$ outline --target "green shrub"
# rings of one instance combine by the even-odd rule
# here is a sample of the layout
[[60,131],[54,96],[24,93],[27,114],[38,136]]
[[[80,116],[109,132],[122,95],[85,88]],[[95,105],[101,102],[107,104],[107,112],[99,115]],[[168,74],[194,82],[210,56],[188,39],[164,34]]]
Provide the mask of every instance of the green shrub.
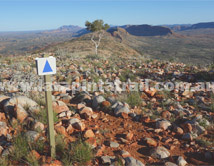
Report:
[[91,146],[84,142],[80,139],[80,140],[73,143],[68,146],[67,145],[64,140],[63,136],[58,135],[56,138],[56,153],[58,157],[63,164],[65,165],[69,165],[69,166],[74,164],[75,163],[79,163],[77,164],[83,165],[87,162],[91,160],[93,157],[93,153],[91,147]]
[[7,157],[3,157],[1,158],[0,159],[0,166],[6,166],[10,165],[9,161]]
[[[46,109],[41,109],[40,112],[36,113],[33,113],[32,116],[36,119],[44,124],[46,124],[47,126],[48,122],[47,113]],[[57,123],[59,120],[57,116],[57,113],[53,111],[54,121],[54,123]]]
[[28,143],[27,138],[20,133],[13,139],[13,147],[14,147],[13,151],[10,155],[11,159],[14,161],[22,161],[29,153],[30,149]]
[[125,70],[124,72],[122,72],[120,76],[119,76],[121,81],[124,82],[125,82],[129,79],[132,81],[134,81],[136,77],[133,72],[129,69]]
[[[44,145],[45,147],[44,141],[39,140],[35,142],[31,143],[27,140],[26,136],[21,133],[20,133],[15,137],[14,138],[12,142],[13,144],[13,149],[10,155],[9,156],[10,161],[17,161],[21,163],[27,163],[28,165],[37,166],[39,165],[39,163],[34,156],[29,155],[32,150],[36,150],[37,152],[41,154],[44,153]],[[0,165],[4,165],[2,164],[0,163]],[[5,161],[6,163],[6,160]]]
[[73,161],[78,163],[83,164],[89,161],[93,158],[93,154],[92,151],[91,146],[81,140],[80,140],[76,142],[71,145],[71,153],[72,159]]
[[142,102],[142,101],[141,97],[139,93],[134,91],[134,92],[129,93],[127,97],[127,101],[126,101],[132,108],[136,106],[141,106]]

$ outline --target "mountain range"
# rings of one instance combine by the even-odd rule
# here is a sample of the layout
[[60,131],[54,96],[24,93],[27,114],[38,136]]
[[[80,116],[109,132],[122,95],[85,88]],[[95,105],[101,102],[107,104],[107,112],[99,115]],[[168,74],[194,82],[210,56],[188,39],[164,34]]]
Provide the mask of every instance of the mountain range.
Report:
[[[161,36],[170,35],[176,32],[189,30],[202,29],[214,28],[214,22],[204,22],[206,23],[188,24],[180,24],[168,25],[164,25],[154,26],[146,24],[138,25],[131,25],[115,26],[111,26],[111,28],[107,31],[112,33],[112,32],[117,30],[119,28],[117,27],[125,29],[129,34],[136,36]],[[78,37],[84,34],[89,33],[85,28],[73,25],[65,25],[63,26],[62,26],[57,29],[45,31],[42,33],[73,33],[74,38],[75,37]]]

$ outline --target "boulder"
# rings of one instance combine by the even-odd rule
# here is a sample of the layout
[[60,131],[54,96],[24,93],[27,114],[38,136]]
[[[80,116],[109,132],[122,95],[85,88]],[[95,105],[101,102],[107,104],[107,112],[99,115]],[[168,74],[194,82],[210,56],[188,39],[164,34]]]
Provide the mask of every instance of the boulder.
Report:
[[114,113],[116,116],[120,116],[122,113],[129,114],[131,112],[128,107],[120,102],[115,103],[112,107],[113,111],[114,109]]
[[169,126],[170,128],[171,124],[168,120],[162,119],[160,119],[156,121],[156,128],[160,128],[164,130],[167,130]]
[[69,124],[73,125],[71,126],[73,127],[78,130],[79,130],[83,131],[85,128],[85,124],[80,121],[80,120],[76,118],[73,118],[69,120]]
[[110,141],[110,146],[111,148],[115,148],[119,147],[119,144],[116,142]]
[[102,156],[101,158],[102,164],[106,164],[109,165],[114,161],[115,157],[107,156]]
[[105,98],[103,96],[99,95],[100,96],[95,96],[93,99],[92,106],[94,109],[98,109],[99,106],[104,100],[105,102]]
[[147,145],[152,147],[156,147],[157,145],[157,143],[154,139],[150,138],[146,138],[144,139]]
[[178,166],[186,166],[187,164],[186,160],[181,156],[179,156],[177,160],[177,162]]
[[168,158],[170,156],[170,152],[164,147],[162,146],[158,146],[158,147],[152,150],[151,151],[151,155],[153,158],[162,159]]
[[177,164],[171,162],[167,162],[163,165],[166,166],[177,166]]
[[126,157],[125,160],[125,166],[145,166],[141,161],[134,159],[136,158],[130,157]]
[[26,109],[27,108],[26,112],[27,111],[34,113],[38,113],[40,109],[39,110],[39,106],[36,102],[29,98],[25,96],[16,96],[18,97],[13,97],[8,100],[4,105],[4,109],[6,113],[7,112],[14,111],[14,107],[15,105],[19,105],[24,108]]
[[84,136],[86,138],[91,138],[95,137],[95,136],[94,132],[90,129],[88,130],[86,130]]
[[192,137],[191,133],[185,133],[182,137],[182,139],[188,141],[192,141],[193,139],[193,135]]
[[10,97],[2,95],[0,95],[0,109],[2,109],[5,104],[10,98]]
[[28,140],[28,141],[33,142],[35,142],[37,140],[39,140],[37,139],[41,136],[40,135],[38,132],[34,131],[27,131],[25,134]]
[[79,112],[82,118],[87,119],[91,119],[92,115],[93,115],[93,111],[92,108],[88,107],[84,107],[79,111],[81,112]]
[[63,102],[61,101],[57,101],[53,102],[52,106],[53,104],[53,109],[56,113],[60,114],[59,113],[65,112],[70,110],[69,109],[68,106]]

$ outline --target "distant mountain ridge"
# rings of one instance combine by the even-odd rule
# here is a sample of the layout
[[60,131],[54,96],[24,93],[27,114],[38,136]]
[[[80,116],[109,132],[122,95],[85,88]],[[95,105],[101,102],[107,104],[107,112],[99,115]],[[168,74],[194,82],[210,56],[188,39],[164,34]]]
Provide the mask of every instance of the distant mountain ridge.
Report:
[[167,27],[174,31],[183,31],[188,30],[201,29],[214,28],[214,22],[201,22],[203,23],[191,24],[182,24],[168,25],[164,25],[162,26]]
[[[169,28],[160,26],[153,26],[145,24],[141,25],[127,25],[119,26],[119,28],[123,28],[124,29],[130,34],[136,36],[162,36],[169,35],[173,33]],[[108,30],[110,33],[114,33],[112,32],[117,31],[118,27],[113,27]]]
[[[130,24],[119,26],[113,26],[112,24],[111,28],[109,28],[108,32],[112,33],[112,32],[117,30],[118,27],[121,28],[125,29],[129,34],[136,36],[164,36],[173,34],[173,32],[176,32],[189,30],[202,29],[214,28],[214,22],[201,22],[203,23],[191,24],[182,24],[164,25],[154,26],[146,24],[138,25],[128,25]],[[85,34],[89,33],[91,32],[82,27],[74,25],[64,25],[56,29],[51,30],[41,31],[41,33],[71,33],[73,37],[79,37]]]
[[64,33],[62,32],[76,33],[81,30],[85,28],[83,28],[75,25],[64,25],[56,29],[44,31],[43,33]]

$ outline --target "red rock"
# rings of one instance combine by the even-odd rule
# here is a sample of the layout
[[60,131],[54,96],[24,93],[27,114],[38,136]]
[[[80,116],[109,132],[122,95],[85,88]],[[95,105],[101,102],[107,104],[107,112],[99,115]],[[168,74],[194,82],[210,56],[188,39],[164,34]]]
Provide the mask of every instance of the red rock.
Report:
[[3,120],[7,119],[6,118],[4,113],[0,113],[0,121]]
[[90,144],[93,148],[97,147],[97,142],[95,138],[90,138],[86,140],[86,143]]
[[121,115],[124,119],[128,119],[128,114],[127,114],[123,112],[122,111]]
[[57,113],[66,112],[64,111],[69,111],[69,109],[65,103],[61,101],[55,101],[57,102],[53,102],[53,105],[52,103],[54,111]]
[[93,131],[89,129],[90,130],[86,130],[84,136],[86,138],[91,138],[95,137],[95,135]]
[[176,146],[172,145],[170,145],[170,150],[174,150]]
[[43,123],[40,122],[36,122],[34,125],[34,129],[37,130],[43,131],[45,127]]
[[0,148],[0,155],[1,155],[4,149],[1,145]]
[[171,115],[172,114],[168,111],[163,111],[161,114],[162,117],[166,119],[170,119]]
[[17,104],[19,105],[15,105],[14,108],[15,113],[16,111],[16,116],[19,121],[22,122],[28,117],[28,114],[21,105]]
[[131,157],[131,154],[128,152],[123,150],[120,152],[122,157],[124,158],[129,157]]
[[39,160],[41,156],[40,155],[37,151],[33,150],[30,152],[30,156],[32,156],[37,160]]
[[130,141],[131,141],[134,135],[132,132],[130,132],[126,135],[126,139]]
[[189,91],[184,91],[182,94],[184,97],[189,98],[193,97],[193,92]]
[[65,136],[67,136],[68,135],[64,127],[62,126],[55,126],[55,128],[56,132]]
[[157,143],[154,139],[150,138],[145,138],[146,143],[148,146],[155,147],[157,146]]
[[93,114],[93,112],[92,108],[88,107],[86,107],[82,108],[82,110],[80,112],[81,117],[83,117],[85,119],[89,119],[90,120]]
[[141,122],[148,123],[150,122],[150,117],[142,117],[141,120]]
[[145,90],[146,93],[152,97],[156,94],[157,90],[154,88],[150,88],[150,90]]
[[108,101],[103,101],[102,104],[103,107],[110,107],[111,105],[112,104]]
[[66,130],[69,135],[73,133],[74,131],[74,127],[73,129],[72,125],[69,125]]
[[81,103],[77,105],[77,109],[79,109],[79,110],[85,107],[85,105]]
[[102,156],[105,149],[105,145],[103,145],[99,147],[97,151],[96,156]]
[[177,127],[173,130],[177,133],[175,134],[182,135],[184,133],[183,129],[179,127]]
[[184,132],[186,133],[187,131],[187,133],[192,131],[192,125],[189,123],[185,123],[183,126]]

